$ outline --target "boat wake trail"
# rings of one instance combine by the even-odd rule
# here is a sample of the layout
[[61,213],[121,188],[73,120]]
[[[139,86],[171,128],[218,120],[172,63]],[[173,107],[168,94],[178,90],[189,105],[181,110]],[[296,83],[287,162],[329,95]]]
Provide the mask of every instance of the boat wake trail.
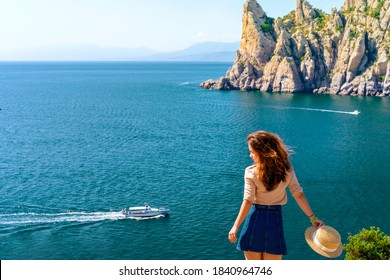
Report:
[[84,223],[87,222],[95,222],[107,220],[117,220],[125,218],[120,212],[66,212],[64,213],[47,214],[43,213],[27,213],[5,214],[0,214],[0,225],[21,225],[34,224],[53,223],[76,222]]
[[315,111],[331,113],[347,114],[354,115],[359,115],[361,112],[357,110],[351,111],[343,111],[333,110],[314,108],[294,107],[286,107],[278,106],[274,108],[281,109],[291,109],[300,110],[311,111]]
[[163,215],[155,215],[157,216],[147,217],[125,217],[128,219],[139,220],[143,220],[156,219],[161,218],[166,216]]

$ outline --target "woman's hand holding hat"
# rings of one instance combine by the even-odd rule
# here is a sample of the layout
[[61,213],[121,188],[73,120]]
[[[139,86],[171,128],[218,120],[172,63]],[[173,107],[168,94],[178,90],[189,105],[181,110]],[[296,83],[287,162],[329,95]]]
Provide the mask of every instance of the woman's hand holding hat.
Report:
[[318,228],[324,225],[324,222],[322,220],[316,219],[312,222],[312,224],[313,226],[317,228]]

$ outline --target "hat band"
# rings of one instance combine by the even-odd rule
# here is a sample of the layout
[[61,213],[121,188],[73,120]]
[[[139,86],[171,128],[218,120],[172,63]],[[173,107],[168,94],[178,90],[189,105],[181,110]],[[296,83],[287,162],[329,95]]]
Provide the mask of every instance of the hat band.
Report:
[[313,235],[313,240],[316,245],[321,249],[326,252],[333,252],[337,250],[337,247],[334,249],[329,248],[321,244],[320,242],[316,237],[316,232],[314,232]]

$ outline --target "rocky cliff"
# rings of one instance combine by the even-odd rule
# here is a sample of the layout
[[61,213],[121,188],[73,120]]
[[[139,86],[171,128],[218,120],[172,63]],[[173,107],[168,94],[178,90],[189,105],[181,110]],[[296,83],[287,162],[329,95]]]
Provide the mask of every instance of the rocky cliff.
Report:
[[296,0],[296,10],[281,18],[275,19],[268,17],[256,0],[247,0],[243,7],[242,28],[242,36],[239,49],[234,63],[224,76],[217,81],[209,80],[202,83],[200,87],[224,90],[237,89],[249,91],[258,90],[265,92],[307,92],[352,95],[390,96],[390,36],[388,28],[390,21],[390,0],[346,0],[344,6],[338,11],[335,7],[329,15],[314,7],[307,0]]

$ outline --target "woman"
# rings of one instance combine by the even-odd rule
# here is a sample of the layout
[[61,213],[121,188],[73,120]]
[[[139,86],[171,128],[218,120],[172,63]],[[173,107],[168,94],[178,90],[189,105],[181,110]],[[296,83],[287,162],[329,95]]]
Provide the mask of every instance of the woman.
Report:
[[233,243],[237,242],[237,232],[244,219],[245,223],[238,240],[237,249],[244,251],[245,259],[250,260],[281,260],[283,255],[287,254],[286,246],[284,236],[281,206],[287,203],[286,187],[288,186],[292,195],[297,202],[299,206],[309,219],[313,226],[319,227],[325,224],[317,218],[311,209],[302,189],[297,180],[296,176],[289,160],[288,152],[282,141],[277,135],[262,131],[251,133],[247,138],[248,146],[250,152],[250,156],[255,164],[246,168],[245,173],[245,179],[244,198],[238,215],[234,224],[229,233],[228,239]]

